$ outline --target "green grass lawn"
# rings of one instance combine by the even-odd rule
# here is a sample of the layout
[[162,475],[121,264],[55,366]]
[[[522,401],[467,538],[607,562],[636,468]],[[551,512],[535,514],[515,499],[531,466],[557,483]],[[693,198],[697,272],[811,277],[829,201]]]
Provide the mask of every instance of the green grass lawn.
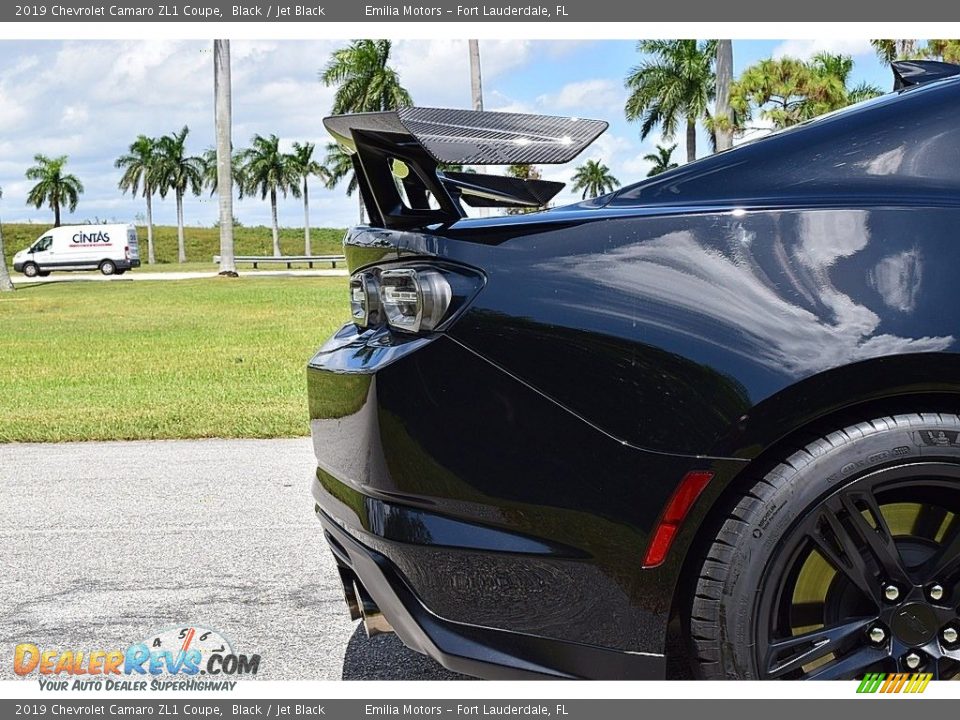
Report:
[[298,436],[308,434],[304,365],[311,354],[348,316],[346,278],[250,278],[235,280],[217,278],[174,282],[61,283],[26,287],[0,297],[0,442],[169,438]]
[[[157,265],[147,265],[147,234],[145,226],[138,226],[137,231],[140,244],[143,267],[151,270],[179,270],[185,268],[177,263],[177,230],[175,226],[154,226]],[[190,264],[202,263],[205,269],[215,269],[211,258],[219,253],[219,228],[200,228],[187,226],[185,230],[185,244],[187,259]],[[235,251],[237,255],[272,255],[272,235],[269,227],[236,227],[235,232]],[[17,252],[31,244],[53,225],[31,224],[2,224],[7,261]],[[316,255],[342,254],[343,229],[325,228],[311,228],[311,251]],[[281,252],[286,255],[298,255],[304,252],[303,228],[281,228],[280,233]]]

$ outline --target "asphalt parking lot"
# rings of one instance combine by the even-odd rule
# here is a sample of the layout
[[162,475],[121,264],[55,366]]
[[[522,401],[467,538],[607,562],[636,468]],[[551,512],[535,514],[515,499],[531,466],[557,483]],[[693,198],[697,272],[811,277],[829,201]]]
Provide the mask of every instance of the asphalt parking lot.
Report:
[[121,649],[167,627],[197,625],[215,629],[231,640],[237,652],[262,655],[258,679],[285,680],[342,679],[448,679],[460,677],[404,647],[392,634],[368,639],[361,628],[348,620],[330,553],[323,547],[308,488],[313,452],[308,438],[283,440],[213,440],[0,445],[0,568],[0,679],[15,679],[11,660],[17,643],[32,642],[45,649]]

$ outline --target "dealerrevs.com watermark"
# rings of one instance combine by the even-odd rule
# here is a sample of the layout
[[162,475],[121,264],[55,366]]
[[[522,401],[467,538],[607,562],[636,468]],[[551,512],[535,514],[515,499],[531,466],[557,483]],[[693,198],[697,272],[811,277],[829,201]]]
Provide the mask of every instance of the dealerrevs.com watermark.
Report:
[[163,629],[150,634],[142,641],[131,644],[124,649],[82,649],[44,647],[28,642],[18,644],[14,652],[13,665],[15,674],[24,678],[37,677],[41,689],[54,691],[73,690],[105,690],[128,691],[159,690],[233,690],[239,677],[252,677],[257,674],[261,660],[260,654],[235,653],[231,643],[219,631],[194,625]]

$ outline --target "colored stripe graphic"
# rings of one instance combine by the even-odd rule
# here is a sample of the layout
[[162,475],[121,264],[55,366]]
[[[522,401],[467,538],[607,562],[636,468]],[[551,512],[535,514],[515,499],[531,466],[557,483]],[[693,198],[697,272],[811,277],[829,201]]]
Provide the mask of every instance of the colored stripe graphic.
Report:
[[887,694],[896,693],[907,693],[916,694],[923,693],[932,678],[932,673],[896,673],[892,674],[880,673],[869,673],[864,676],[855,692],[864,694],[883,693]]

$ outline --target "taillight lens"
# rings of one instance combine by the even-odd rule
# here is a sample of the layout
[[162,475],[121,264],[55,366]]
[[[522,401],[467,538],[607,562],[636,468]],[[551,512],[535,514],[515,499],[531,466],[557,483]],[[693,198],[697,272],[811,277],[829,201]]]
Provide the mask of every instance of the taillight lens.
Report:
[[362,327],[377,323],[379,315],[379,297],[376,278],[373,274],[361,273],[351,277],[349,290],[351,315],[356,324]]
[[450,306],[453,294],[450,284],[440,272],[428,269],[403,268],[383,271],[380,276],[380,301],[386,321],[393,329],[413,333],[432,330],[440,324]]
[[351,315],[354,323],[361,328],[372,328],[385,325],[393,330],[413,334],[441,329],[461,312],[485,283],[484,276],[472,269],[448,264],[427,266],[410,264],[398,267],[382,267],[372,266],[352,274],[349,286]]

